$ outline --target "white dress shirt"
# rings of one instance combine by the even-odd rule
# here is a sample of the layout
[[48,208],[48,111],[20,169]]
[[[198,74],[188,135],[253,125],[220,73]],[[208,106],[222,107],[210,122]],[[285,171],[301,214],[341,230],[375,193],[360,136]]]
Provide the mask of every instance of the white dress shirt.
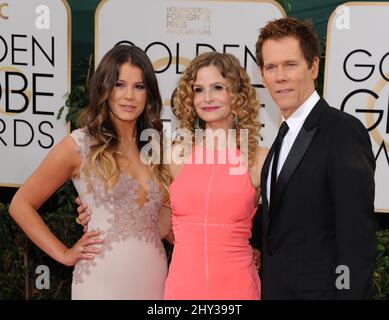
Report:
[[[291,114],[287,120],[282,117],[282,121],[286,121],[287,125],[288,125],[289,129],[286,135],[283,140],[281,147],[279,156],[279,160],[277,170],[277,178],[288,155],[299,132],[302,127],[305,120],[316,104],[320,98],[317,92],[315,90],[310,97],[295,111]],[[267,198],[269,204],[270,202],[270,194],[271,174],[273,162],[273,158],[269,167],[267,182]]]

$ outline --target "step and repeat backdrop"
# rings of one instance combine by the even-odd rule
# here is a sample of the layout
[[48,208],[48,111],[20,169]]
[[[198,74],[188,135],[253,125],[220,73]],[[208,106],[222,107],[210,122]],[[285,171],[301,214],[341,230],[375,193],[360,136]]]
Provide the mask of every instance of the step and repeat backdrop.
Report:
[[[277,2],[262,0],[141,0],[102,0],[95,11],[95,61],[96,65],[110,48],[118,44],[136,45],[144,50],[152,61],[159,83],[164,105],[162,116],[166,133],[173,136],[177,124],[170,107],[171,95],[183,71],[192,59],[200,53],[211,50],[231,53],[237,56],[251,78],[252,84],[256,89],[261,105],[260,120],[262,124],[260,144],[269,147],[275,137],[281,118],[277,108],[264,87],[255,60],[255,44],[260,28],[270,20],[285,17],[285,12]],[[70,49],[71,19],[69,7],[65,0],[0,0],[0,186],[19,186],[38,165],[52,146],[69,133],[69,127],[65,121],[66,108],[58,120],[59,112],[70,90]],[[389,29],[389,3],[365,2],[350,2],[338,7],[328,21],[324,96],[331,105],[359,118],[369,131],[377,163],[375,208],[377,212],[389,212],[388,188],[389,184],[389,45],[386,34]]]
[[65,104],[66,96],[70,89],[70,50],[71,18],[70,9],[66,1],[56,0],[16,0],[6,1],[0,0],[0,169],[0,185],[7,186],[17,186],[23,183],[26,179],[39,164],[52,146],[69,133],[69,127],[65,121],[65,115],[58,119],[59,110]]
[[389,43],[388,39],[389,21],[389,2],[362,3],[352,2],[339,7],[331,16],[328,22],[325,69],[324,97],[331,105],[351,114],[360,119],[369,131],[377,165],[375,177],[376,188],[375,207],[376,212],[389,212],[389,78]]
[[260,101],[262,105],[260,119],[263,124],[261,132],[263,145],[270,146],[279,126],[279,117],[277,109],[262,85],[255,59],[255,45],[259,29],[265,25],[267,21],[286,16],[282,8],[276,1],[255,1],[251,0],[221,1],[187,0],[183,1],[163,0],[159,1],[149,0],[137,1],[135,6],[133,1],[109,0],[101,2],[96,11],[95,20],[95,59],[96,65],[107,51],[115,45],[121,43],[133,44],[145,50],[154,65],[165,107],[162,116],[167,133],[174,132],[176,125],[170,106],[171,96],[183,71],[190,61],[200,53],[212,50],[234,54],[245,68],[257,90]]

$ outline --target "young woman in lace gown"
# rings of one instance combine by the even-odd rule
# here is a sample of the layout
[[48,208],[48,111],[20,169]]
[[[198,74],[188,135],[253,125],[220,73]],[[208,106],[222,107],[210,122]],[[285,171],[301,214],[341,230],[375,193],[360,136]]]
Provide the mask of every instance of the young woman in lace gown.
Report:
[[[10,206],[10,214],[32,241],[55,260],[68,266],[74,266],[72,289],[72,299],[162,299],[167,270],[167,262],[161,239],[171,227],[159,224],[162,204],[166,199],[163,185],[167,185],[168,177],[161,165],[146,166],[140,159],[140,150],[144,143],[140,138],[142,130],[150,128],[162,133],[160,115],[162,104],[157,82],[151,62],[143,51],[136,47],[119,45],[113,48],[104,56],[91,80],[89,91],[89,103],[82,117],[82,129],[75,130],[52,149],[39,167],[28,179],[15,195]],[[68,179],[72,180],[82,200],[94,213],[89,222],[89,230],[69,249],[53,235],[38,214],[37,209]]]

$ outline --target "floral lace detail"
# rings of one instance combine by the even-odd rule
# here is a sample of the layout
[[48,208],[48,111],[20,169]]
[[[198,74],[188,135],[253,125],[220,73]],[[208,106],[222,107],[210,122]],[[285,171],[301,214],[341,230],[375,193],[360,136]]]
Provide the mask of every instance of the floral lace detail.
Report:
[[[92,188],[93,197],[96,208],[102,207],[108,212],[107,222],[111,225],[105,232],[99,229],[101,238],[103,242],[100,248],[100,253],[95,256],[94,260],[80,260],[76,265],[73,272],[73,279],[76,284],[83,282],[82,276],[90,274],[90,268],[96,266],[98,262],[97,259],[104,259],[107,250],[111,251],[113,248],[112,244],[127,240],[132,237],[151,243],[160,251],[161,255],[165,255],[164,247],[160,239],[158,215],[162,205],[162,193],[157,183],[150,179],[146,182],[148,190],[145,202],[143,206],[139,205],[137,192],[140,190],[140,183],[135,179],[129,175],[122,173],[119,177],[117,183],[106,192],[104,188],[104,184],[93,174],[90,178],[90,185]],[[90,139],[85,133],[84,137],[78,137],[77,142],[90,146]],[[88,148],[77,147],[83,159],[87,154]]]
[[78,130],[74,130],[71,134],[72,137],[75,141],[76,148],[78,152],[79,152],[82,160],[86,159],[87,156],[90,150],[91,144],[92,146],[92,141],[89,135],[87,134],[85,129],[76,129]]
[[75,179],[79,180],[81,176],[81,172],[86,164],[85,165],[85,161],[90,150],[90,148],[92,144],[92,140],[88,134],[86,133],[86,129],[79,129],[72,131],[71,136],[74,139],[75,143],[76,149],[79,153],[81,158],[81,166],[79,172],[75,173],[72,178]]
[[100,233],[101,237],[104,241],[100,249],[100,253],[96,255],[94,260],[80,260],[75,267],[73,274],[73,278],[76,284],[83,282],[82,275],[91,273],[89,268],[97,265],[96,259],[101,259],[105,257],[105,252],[113,250],[112,243],[124,241],[132,237],[154,244],[163,256],[164,249],[160,239],[158,219],[158,214],[161,207],[162,199],[162,194],[157,184],[150,179],[147,183],[149,190],[147,194],[147,199],[144,205],[140,206],[137,202],[137,192],[140,187],[139,182],[128,175],[122,174],[119,178],[117,184],[106,193],[103,185],[96,177],[92,177],[92,184],[94,185],[93,196],[97,207],[102,206],[108,211],[110,215],[107,221],[111,226],[106,232],[97,229]]

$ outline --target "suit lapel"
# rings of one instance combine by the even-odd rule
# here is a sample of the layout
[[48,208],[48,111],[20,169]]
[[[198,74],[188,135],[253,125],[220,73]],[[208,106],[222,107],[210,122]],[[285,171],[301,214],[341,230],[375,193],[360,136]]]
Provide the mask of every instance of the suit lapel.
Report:
[[[308,149],[318,130],[318,122],[321,116],[328,106],[324,99],[320,99],[307,117],[287,157],[278,177],[276,187],[276,197],[274,200],[274,210],[268,214],[270,214],[269,219],[268,237],[270,237],[275,227],[279,213],[279,208],[286,188],[292,176]],[[268,173],[269,168],[267,168]]]

